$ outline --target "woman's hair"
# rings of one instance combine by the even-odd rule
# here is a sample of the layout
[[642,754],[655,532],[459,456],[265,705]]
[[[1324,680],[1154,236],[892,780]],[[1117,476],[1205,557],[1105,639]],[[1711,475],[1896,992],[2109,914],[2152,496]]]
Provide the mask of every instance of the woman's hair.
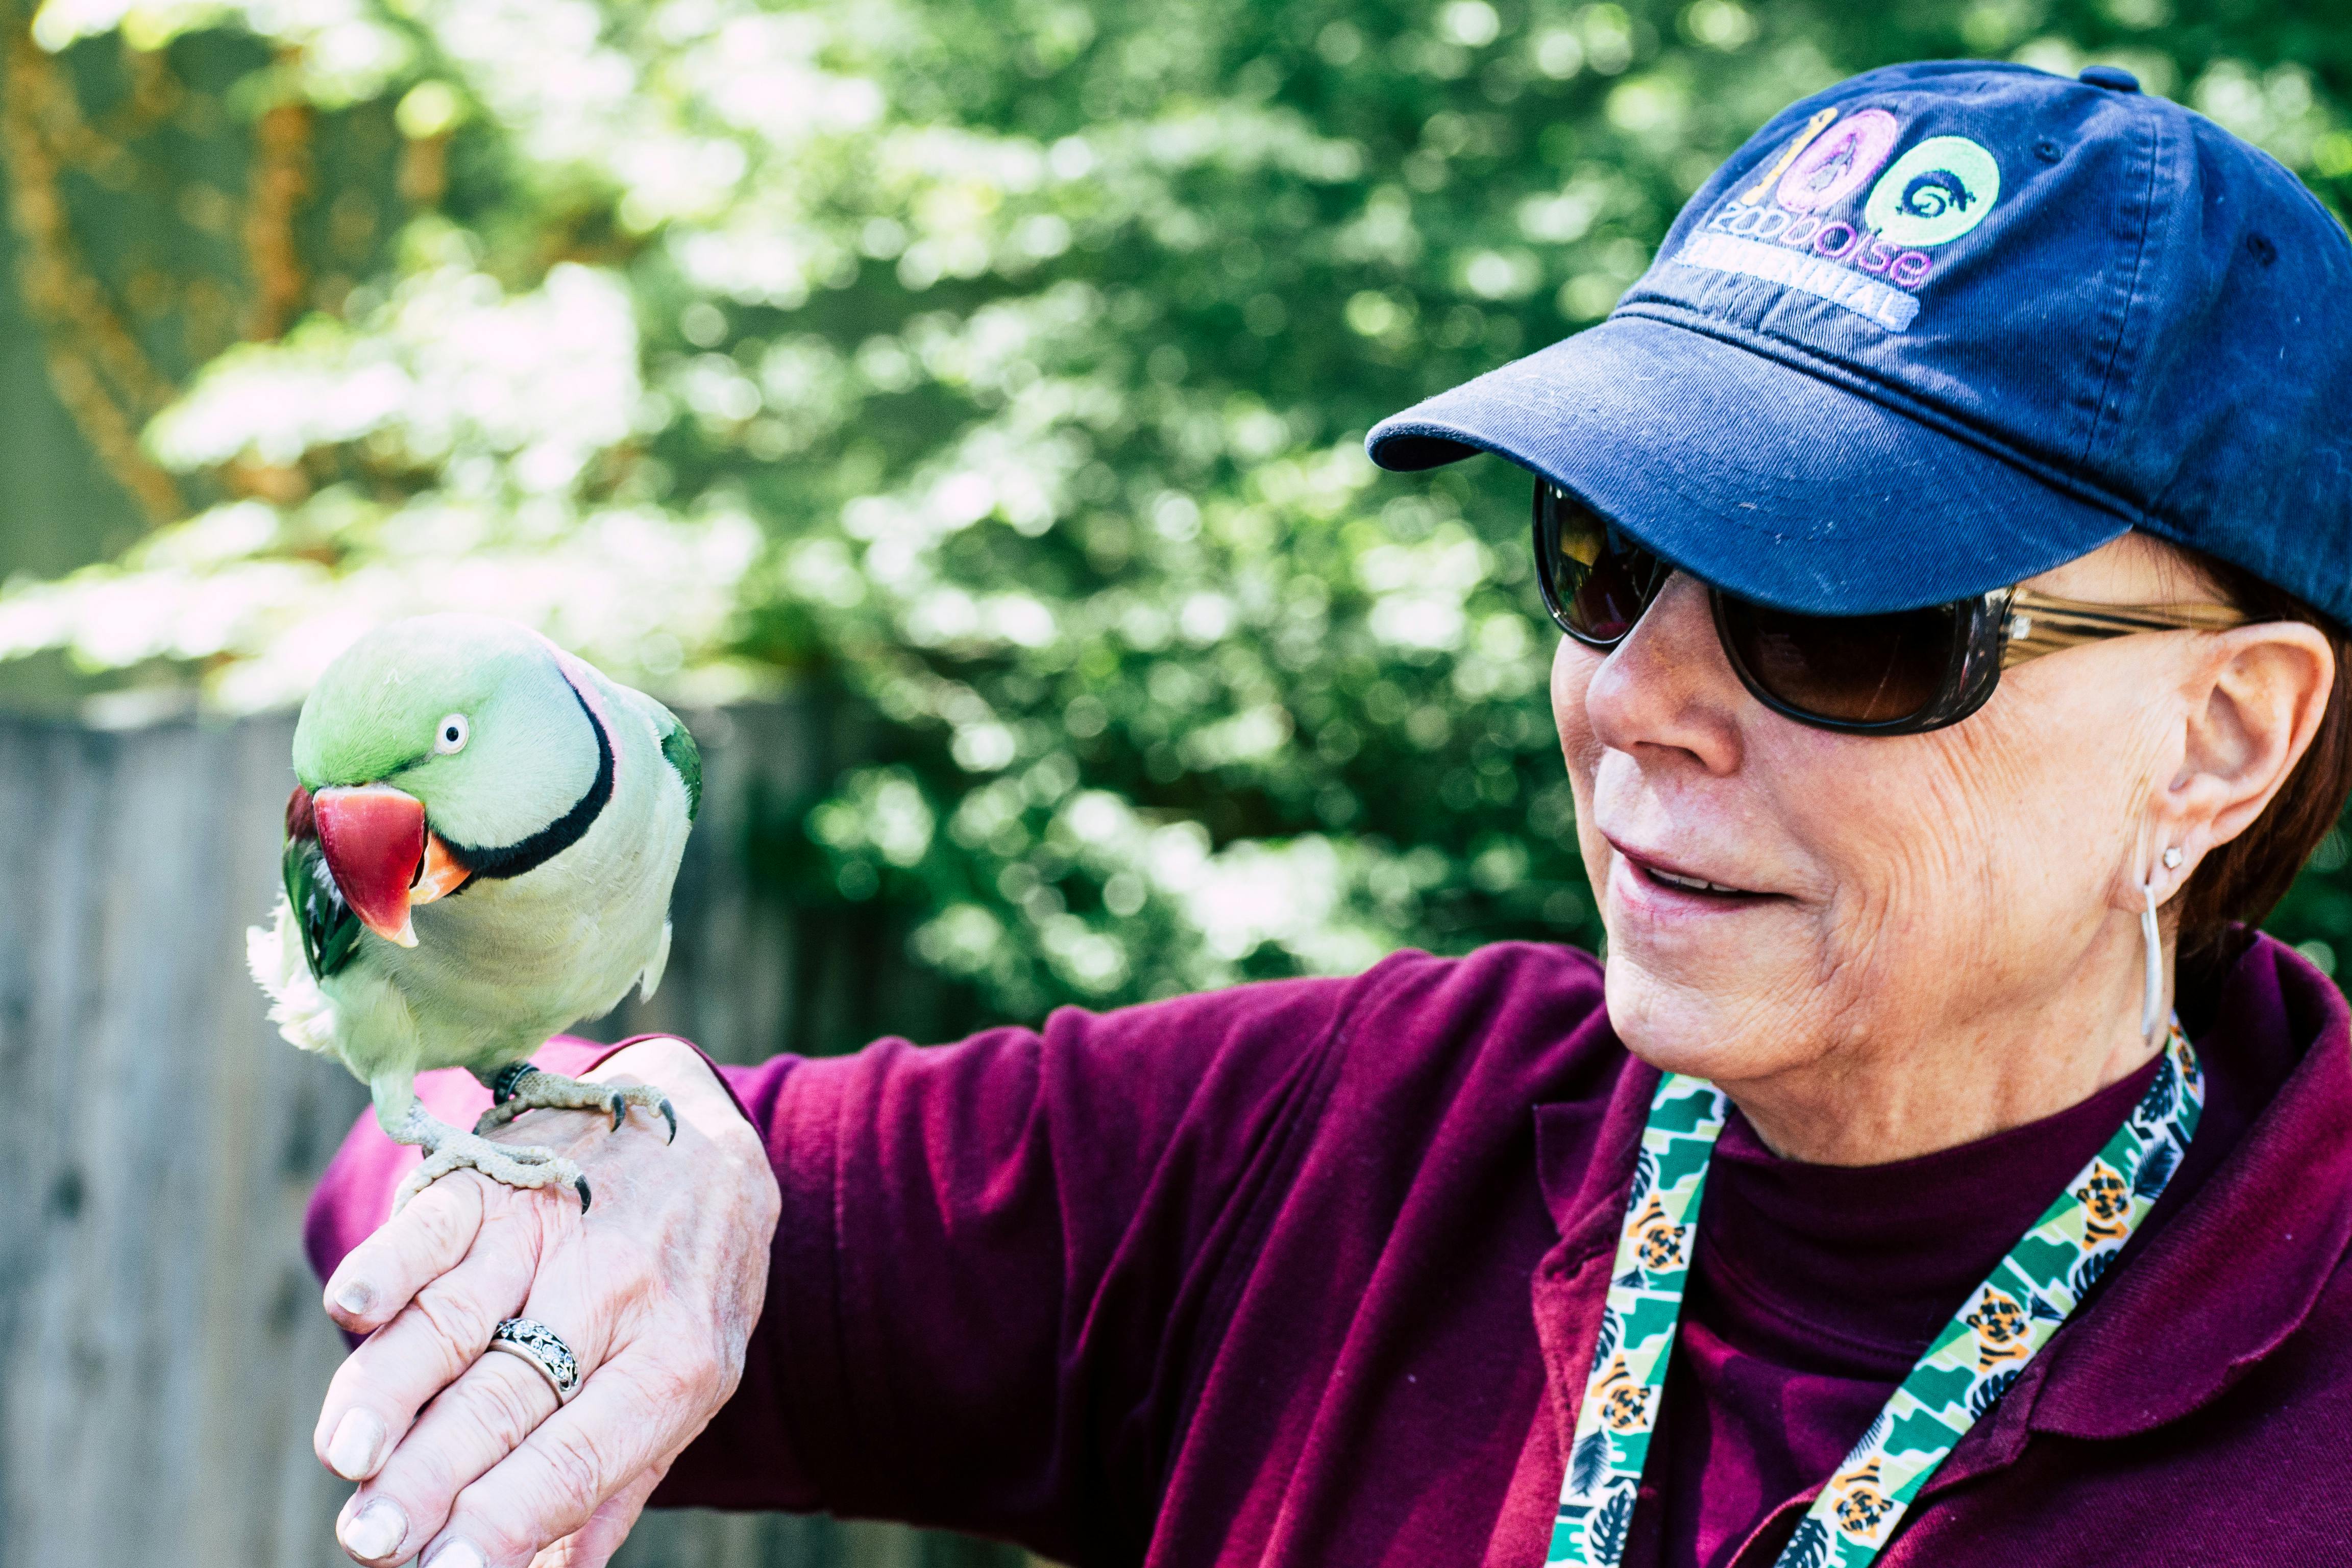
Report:
[[2233,922],[2259,923],[2278,903],[2311,854],[2340,817],[2352,789],[2352,635],[2292,595],[2236,566],[2194,552],[2183,552],[2224,601],[2256,621],[2294,621],[2315,626],[2335,652],[2336,676],[2311,746],[2263,813],[2243,833],[2208,854],[2192,874],[2182,894],[2178,938],[2180,961],[2201,967],[2222,958]]

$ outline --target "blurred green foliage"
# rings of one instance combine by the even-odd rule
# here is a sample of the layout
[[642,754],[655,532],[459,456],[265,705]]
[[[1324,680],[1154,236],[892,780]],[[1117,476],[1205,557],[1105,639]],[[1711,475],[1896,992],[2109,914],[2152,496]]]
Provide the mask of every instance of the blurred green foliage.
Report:
[[[750,850],[795,900],[884,910],[921,963],[968,985],[979,1013],[1029,1017],[1066,999],[1100,1005],[1256,975],[1356,968],[1393,946],[1598,938],[1543,689],[1552,637],[1530,584],[1519,474],[1492,459],[1401,480],[1374,475],[1360,439],[1381,415],[1604,316],[1689,192],[1770,112],[1850,71],[1900,58],[1975,54],[2063,69],[2111,60],[2273,151],[2339,211],[2352,194],[2352,7],[2234,0],[1895,0],[1885,5],[1327,0],[824,0],[783,9],[730,0],[52,1],[13,44],[5,103],[47,80],[78,107],[4,110],[19,286],[71,383],[76,300],[200,353],[149,353],[179,393],[158,409],[89,371],[144,440],[128,455],[75,415],[130,496],[166,484],[186,515],[97,566],[0,597],[0,654],[70,661],[77,679],[201,689],[230,709],[284,701],[369,621],[462,605],[530,618],[620,674],[692,702],[803,683],[844,695],[863,758],[820,800],[774,802]],[[2297,941],[2352,942],[2340,839],[2280,917]],[[122,190],[142,193],[144,273],[111,258]],[[241,342],[201,318],[226,279],[241,293]],[[25,258],[84,268],[95,294],[39,284]],[[53,226],[26,212],[27,162],[47,157]],[[226,145],[243,184],[205,171]]]

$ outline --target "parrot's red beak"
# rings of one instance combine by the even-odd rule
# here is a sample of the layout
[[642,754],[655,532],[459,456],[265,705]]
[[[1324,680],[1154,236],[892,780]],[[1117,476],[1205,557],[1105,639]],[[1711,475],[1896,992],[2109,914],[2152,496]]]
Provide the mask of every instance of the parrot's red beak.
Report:
[[435,900],[461,886],[470,874],[426,826],[425,805],[415,797],[387,784],[322,788],[310,797],[310,811],[330,873],[352,910],[370,929],[386,940],[407,948],[417,944],[410,912],[413,906]]

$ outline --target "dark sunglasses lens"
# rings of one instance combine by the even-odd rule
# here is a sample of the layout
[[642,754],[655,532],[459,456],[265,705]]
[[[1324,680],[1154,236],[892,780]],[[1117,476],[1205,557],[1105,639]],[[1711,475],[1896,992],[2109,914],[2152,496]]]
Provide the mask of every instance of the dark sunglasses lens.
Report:
[[1555,616],[1571,636],[1603,647],[1623,639],[1655,595],[1669,572],[1661,561],[1574,498],[1539,480],[1535,487],[1536,542],[1538,568]]
[[1719,617],[1727,647],[1757,687],[1796,713],[1851,724],[1889,724],[1918,715],[1938,698],[1953,668],[1962,628],[1958,606],[1948,605],[1879,616],[1822,617],[1769,608],[1726,596],[1720,600]]

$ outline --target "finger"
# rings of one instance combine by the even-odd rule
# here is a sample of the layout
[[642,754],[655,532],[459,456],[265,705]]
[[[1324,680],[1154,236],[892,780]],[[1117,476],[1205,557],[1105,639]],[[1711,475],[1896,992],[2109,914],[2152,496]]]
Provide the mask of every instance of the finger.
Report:
[[356,1333],[369,1333],[391,1320],[429,1282],[452,1268],[468,1253],[484,1218],[483,1183],[468,1173],[457,1173],[435,1183],[348,1254],[331,1274],[323,1292],[327,1312],[341,1327]]
[[[446,1521],[458,1492],[507,1457],[557,1409],[558,1398],[547,1377],[529,1359],[489,1346],[497,1318],[485,1321],[464,1366],[416,1416],[363,1491],[362,1508],[380,1500],[394,1509],[404,1542],[423,1542]],[[551,1326],[572,1352],[583,1385],[613,1344],[613,1315],[606,1303],[582,1301],[583,1291],[534,1289],[522,1313]],[[380,1531],[360,1541],[361,1545],[380,1545]]]
[[503,1353],[487,1353],[422,1413],[410,1433],[354,1500],[352,1527],[339,1531],[345,1552],[364,1562],[398,1562],[440,1528],[459,1491],[519,1445],[558,1407],[557,1396],[546,1379],[523,1360]]
[[583,1388],[579,1397],[543,1422],[520,1447],[460,1492],[433,1552],[463,1544],[473,1555],[455,1554],[453,1563],[478,1563],[489,1568],[520,1568],[548,1545],[583,1530],[603,1506],[698,1433],[716,1406],[723,1378],[715,1357],[696,1357],[667,1347],[656,1350],[639,1342],[621,1352]]
[[602,1504],[580,1530],[550,1546],[533,1558],[530,1568],[604,1568],[640,1518],[652,1491],[667,1472],[669,1459],[648,1468],[614,1496]]
[[455,1268],[428,1283],[394,1319],[346,1358],[332,1378],[314,1432],[314,1451],[330,1470],[352,1481],[373,1477],[411,1428],[419,1411],[478,1360],[497,1323],[512,1313],[530,1289],[534,1258],[519,1247],[479,1247]]

